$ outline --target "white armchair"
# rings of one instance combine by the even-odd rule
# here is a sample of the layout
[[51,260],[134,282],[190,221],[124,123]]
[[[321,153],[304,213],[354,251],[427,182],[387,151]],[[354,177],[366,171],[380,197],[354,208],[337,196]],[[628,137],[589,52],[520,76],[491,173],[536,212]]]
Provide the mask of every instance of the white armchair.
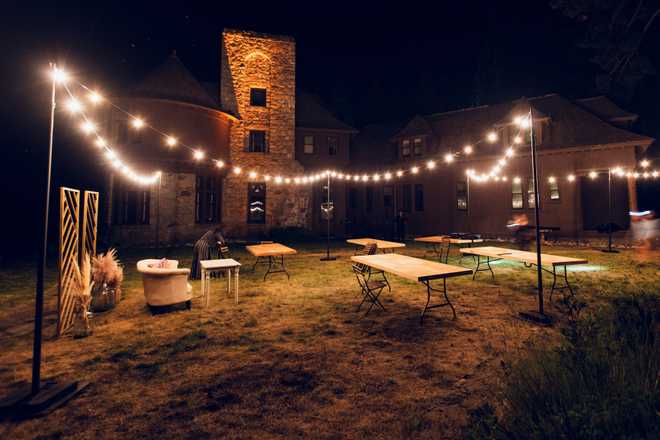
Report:
[[147,304],[151,307],[167,306],[185,302],[187,307],[191,308],[192,288],[188,282],[188,278],[190,273],[190,269],[184,268],[178,268],[178,260],[170,260],[146,259],[142,260],[137,263],[137,269],[142,275],[144,292]]

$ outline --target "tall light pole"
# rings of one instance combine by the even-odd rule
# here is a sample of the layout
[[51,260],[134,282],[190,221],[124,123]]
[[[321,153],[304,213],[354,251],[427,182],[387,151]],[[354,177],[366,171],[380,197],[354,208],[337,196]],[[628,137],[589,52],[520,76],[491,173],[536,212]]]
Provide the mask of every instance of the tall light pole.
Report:
[[0,401],[0,407],[15,418],[27,418],[42,415],[51,411],[65,403],[85,388],[89,384],[86,382],[57,383],[50,381],[42,384],[41,377],[41,362],[43,322],[44,287],[44,276],[47,258],[48,229],[54,132],[56,101],[56,92],[57,84],[66,81],[66,74],[57,68],[56,64],[50,62],[50,70],[52,83],[48,152],[47,157],[47,169],[42,229],[42,241],[38,251],[37,272],[35,299],[35,310],[31,388]]
[[326,183],[327,198],[326,199],[327,201],[324,208],[322,203],[322,209],[325,213],[327,222],[326,239],[326,256],[319,259],[322,261],[334,261],[338,257],[330,255],[330,241],[331,217],[334,213],[334,207],[330,199],[331,198],[330,187],[330,177],[331,173],[328,171],[326,171],[327,182]]

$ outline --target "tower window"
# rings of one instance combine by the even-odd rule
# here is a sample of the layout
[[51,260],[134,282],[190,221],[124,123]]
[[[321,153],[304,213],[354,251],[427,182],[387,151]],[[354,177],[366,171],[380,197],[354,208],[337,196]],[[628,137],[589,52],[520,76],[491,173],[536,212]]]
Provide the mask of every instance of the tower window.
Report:
[[268,152],[266,140],[266,132],[262,130],[250,130],[249,133],[247,146],[246,151],[251,152],[257,152],[264,153]]
[[250,106],[267,107],[267,93],[266,89],[262,88],[250,88]]

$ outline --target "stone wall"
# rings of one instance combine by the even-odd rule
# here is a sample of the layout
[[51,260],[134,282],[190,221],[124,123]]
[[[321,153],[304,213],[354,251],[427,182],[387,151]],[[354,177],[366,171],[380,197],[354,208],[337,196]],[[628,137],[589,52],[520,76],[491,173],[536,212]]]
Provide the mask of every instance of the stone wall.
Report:
[[[291,226],[310,228],[310,188],[304,187],[279,186],[271,182],[267,183],[266,198],[266,223],[262,225],[247,224],[247,193],[250,180],[249,174],[252,170],[262,176],[267,174],[273,177],[280,175],[295,176],[303,173],[303,167],[295,159],[295,43],[292,38],[229,30],[225,30],[222,35],[221,54],[221,83],[220,98],[223,108],[237,116],[240,120],[232,125],[230,133],[230,164],[242,168],[241,174],[229,173],[223,184],[223,224],[228,234],[235,236],[255,236],[267,234],[271,228]],[[252,153],[244,151],[250,129],[266,131],[268,153]],[[267,107],[250,106],[250,89],[254,87],[267,89]],[[263,181],[260,176],[255,181]]]

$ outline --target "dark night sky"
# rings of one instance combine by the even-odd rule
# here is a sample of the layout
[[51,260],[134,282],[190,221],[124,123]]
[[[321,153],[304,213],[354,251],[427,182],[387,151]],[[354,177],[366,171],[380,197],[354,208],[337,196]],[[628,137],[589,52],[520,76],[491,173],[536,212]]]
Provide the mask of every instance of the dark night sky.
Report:
[[[574,45],[583,28],[551,9],[546,1],[506,2],[468,0],[448,3],[435,1],[435,8],[424,2],[367,3],[317,2],[294,3],[270,2],[256,8],[254,2],[213,2],[213,6],[180,1],[154,3],[91,2],[65,6],[65,2],[32,3],[30,9],[6,5],[3,9],[3,99],[3,188],[15,188],[16,178],[26,181],[24,189],[9,197],[21,212],[16,223],[32,227],[38,217],[48,118],[48,84],[44,74],[49,60],[56,60],[89,83],[96,83],[101,90],[121,87],[137,80],[162,61],[174,48],[182,61],[202,81],[217,81],[219,74],[219,46],[221,30],[226,27],[292,35],[297,41],[297,79],[299,87],[319,95],[328,107],[357,128],[365,123],[401,119],[417,113],[427,113],[555,92],[573,99],[596,94],[594,79],[598,68],[589,62],[590,54]],[[56,145],[54,186],[88,184],[95,157],[81,158],[75,148],[60,140]],[[641,115],[638,131],[660,138],[660,113],[656,111],[660,88],[657,75],[646,79],[627,108]],[[660,26],[657,22],[641,48],[660,67]],[[58,124],[60,134],[68,129],[64,119]]]

